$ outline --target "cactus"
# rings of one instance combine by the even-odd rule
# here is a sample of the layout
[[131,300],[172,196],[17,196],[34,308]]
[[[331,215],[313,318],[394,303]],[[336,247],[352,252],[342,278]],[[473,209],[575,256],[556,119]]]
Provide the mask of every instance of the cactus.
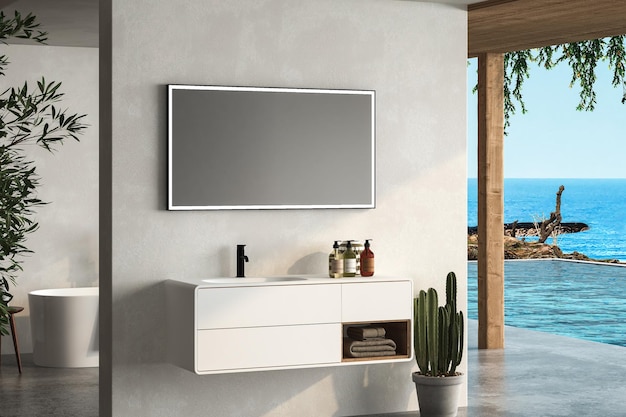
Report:
[[421,290],[418,297],[414,299],[414,343],[415,357],[419,368],[424,372],[424,370],[428,370],[428,350],[426,340],[426,324],[427,306],[428,300],[426,292]]
[[416,361],[421,374],[432,376],[447,376],[456,375],[456,369],[462,358],[464,333],[464,317],[462,312],[457,311],[456,302],[457,285],[455,273],[451,272],[447,275],[446,286],[446,306],[438,306],[438,296],[436,290],[431,288],[426,291],[422,290],[414,301],[414,345]]

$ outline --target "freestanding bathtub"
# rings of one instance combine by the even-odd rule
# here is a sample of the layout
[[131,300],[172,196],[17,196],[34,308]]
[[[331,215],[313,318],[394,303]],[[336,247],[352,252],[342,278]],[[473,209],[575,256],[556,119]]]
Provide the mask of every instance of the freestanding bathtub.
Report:
[[33,360],[36,365],[50,367],[97,367],[99,363],[98,317],[99,287],[86,287],[84,288],[71,288],[38,290],[29,293],[30,317],[33,347]]

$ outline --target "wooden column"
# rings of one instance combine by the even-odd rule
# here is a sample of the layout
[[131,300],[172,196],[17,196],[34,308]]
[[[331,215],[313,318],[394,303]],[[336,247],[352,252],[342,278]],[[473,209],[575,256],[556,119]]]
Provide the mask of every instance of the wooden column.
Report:
[[503,193],[504,183],[503,160],[504,114],[503,84],[504,80],[504,55],[500,53],[487,53],[478,55],[478,223],[478,314],[479,318],[478,333],[478,349],[498,349],[504,347],[504,270]]

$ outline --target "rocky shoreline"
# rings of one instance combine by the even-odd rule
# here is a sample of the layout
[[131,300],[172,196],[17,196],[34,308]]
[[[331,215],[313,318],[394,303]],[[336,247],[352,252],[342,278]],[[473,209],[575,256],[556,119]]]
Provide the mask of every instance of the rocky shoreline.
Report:
[[[552,245],[545,243],[531,242],[523,240],[507,235],[507,225],[505,225],[504,248],[504,259],[543,259],[556,258],[563,259],[609,263],[621,263],[618,259],[600,260],[591,258],[579,252],[565,253],[556,245]],[[468,227],[467,260],[477,260],[478,256],[478,237],[476,228],[472,227]],[[569,227],[568,232],[563,231],[560,233],[573,233],[589,229],[584,223],[564,223],[563,226]],[[517,237],[534,236],[531,234],[515,233]],[[523,223],[518,223],[518,230],[523,229],[519,227]]]

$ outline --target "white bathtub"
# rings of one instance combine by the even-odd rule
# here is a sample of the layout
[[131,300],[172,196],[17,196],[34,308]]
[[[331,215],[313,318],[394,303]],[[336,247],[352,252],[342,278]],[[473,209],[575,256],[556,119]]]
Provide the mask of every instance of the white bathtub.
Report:
[[30,317],[33,347],[33,360],[36,365],[51,367],[97,367],[99,363],[98,314],[99,287],[48,289],[29,292]]

